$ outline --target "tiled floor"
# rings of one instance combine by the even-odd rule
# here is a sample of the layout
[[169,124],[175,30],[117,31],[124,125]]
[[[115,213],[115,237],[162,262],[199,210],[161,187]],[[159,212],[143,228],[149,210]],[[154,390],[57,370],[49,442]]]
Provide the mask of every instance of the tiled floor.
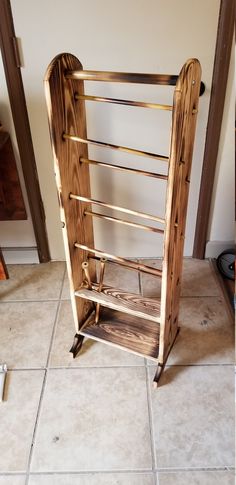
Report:
[[[152,390],[152,380],[155,370],[153,362],[90,340],[85,341],[81,354],[74,360],[68,350],[72,343],[74,332],[67,280],[64,263],[52,263],[44,265],[9,266],[10,280],[1,283],[0,362],[7,362],[9,369],[4,402],[0,404],[0,430],[1,442],[0,465],[0,485],[233,485],[234,393],[234,349],[233,328],[220,290],[208,262],[185,259],[184,265],[180,319],[182,329],[171,354],[160,388]],[[141,278],[131,270],[124,275],[115,265],[106,270],[106,283],[119,285],[121,280],[128,290],[136,292],[140,291],[146,296],[158,297],[161,293],[155,278],[145,276]],[[145,264],[158,265],[158,261],[150,260]]]

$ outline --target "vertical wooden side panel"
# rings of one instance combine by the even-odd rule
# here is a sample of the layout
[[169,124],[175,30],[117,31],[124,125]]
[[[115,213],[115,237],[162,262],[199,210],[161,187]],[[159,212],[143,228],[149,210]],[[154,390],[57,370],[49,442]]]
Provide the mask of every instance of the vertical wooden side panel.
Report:
[[0,280],[4,280],[9,279],[9,275],[8,272],[3,256],[1,248],[0,249]]
[[178,319],[183,253],[187,206],[192,159],[199,96],[201,77],[201,68],[198,59],[191,59],[186,62],[181,71],[177,82],[174,95],[172,127],[169,170],[166,203],[166,226],[164,240],[163,274],[162,279],[161,310],[159,361],[162,365],[176,336],[178,329]]
[[[47,70],[45,78],[45,90],[51,139],[53,150],[55,174],[59,200],[60,212],[66,257],[68,274],[70,283],[71,299],[76,329],[77,333],[93,307],[91,302],[74,297],[74,291],[80,287],[84,277],[81,265],[87,258],[87,252],[78,250],[74,245],[77,240],[90,247],[94,247],[92,219],[84,216],[84,210],[91,210],[91,204],[81,203],[69,197],[70,193],[79,194],[87,197],[91,196],[90,192],[89,169],[88,165],[80,163],[79,157],[88,158],[87,145],[63,139],[63,132],[83,138],[87,138],[85,108],[84,101],[75,101],[75,94],[84,95],[83,81],[73,80],[66,80],[65,75],[65,70],[81,70],[82,66],[79,60],[72,55],[64,53],[58,56],[52,61]],[[95,263],[90,261],[90,272],[92,281],[96,281]]]

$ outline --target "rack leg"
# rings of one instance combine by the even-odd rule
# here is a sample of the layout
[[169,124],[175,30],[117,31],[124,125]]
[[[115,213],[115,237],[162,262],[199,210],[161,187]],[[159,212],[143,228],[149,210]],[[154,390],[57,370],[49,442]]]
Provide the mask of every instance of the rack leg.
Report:
[[180,330],[180,327],[178,327],[174,338],[170,347],[169,348],[168,353],[167,353],[163,363],[162,364],[158,364],[157,370],[154,377],[153,382],[153,388],[157,388],[162,374],[164,370],[168,357],[170,353],[178,335]]
[[71,348],[69,352],[71,352],[73,354],[73,358],[75,358],[81,350],[84,338],[84,336],[77,334],[75,334],[73,343]]

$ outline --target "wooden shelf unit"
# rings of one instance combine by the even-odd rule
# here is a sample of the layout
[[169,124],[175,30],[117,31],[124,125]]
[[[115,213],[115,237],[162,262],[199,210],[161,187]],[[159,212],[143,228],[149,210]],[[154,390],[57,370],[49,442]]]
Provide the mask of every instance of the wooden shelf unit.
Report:
[[[93,71],[85,71],[77,58],[70,54],[61,54],[52,60],[47,70],[45,80],[45,89],[57,187],[58,191],[61,218],[76,333],[71,351],[75,357],[80,350],[85,336],[129,351],[156,361],[158,365],[154,381],[157,385],[166,362],[179,330],[178,318],[185,226],[191,167],[199,96],[201,84],[201,68],[198,59],[189,59],[182,68],[179,75],[145,74]],[[85,101],[105,102],[152,109],[172,110],[171,140],[169,156],[162,155],[111,144],[87,138],[85,107]],[[89,164],[140,175],[162,179],[167,181],[165,218],[112,205],[107,202],[95,200],[91,196],[89,170]],[[164,238],[164,249],[162,269],[156,269],[109,253],[94,246],[93,228],[92,221],[94,217],[104,218],[114,223],[130,225],[145,230],[162,234]],[[159,104],[84,95],[84,80],[92,81],[138,83],[175,86],[172,105]],[[103,281],[105,262],[102,258],[125,267],[161,278],[161,297],[159,301],[105,285]],[[168,175],[165,175],[89,159],[88,148],[90,144],[163,161],[168,164]],[[141,219],[158,222],[159,228],[125,220],[94,212],[91,205],[114,209],[119,212],[140,217]],[[100,277],[97,283],[96,264],[100,266]]]

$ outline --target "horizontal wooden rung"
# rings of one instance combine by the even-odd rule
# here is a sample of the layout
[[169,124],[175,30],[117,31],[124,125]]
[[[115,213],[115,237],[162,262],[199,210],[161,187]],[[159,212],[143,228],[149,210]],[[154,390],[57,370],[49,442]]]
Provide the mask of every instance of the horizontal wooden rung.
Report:
[[154,268],[147,266],[143,264],[137,263],[133,261],[108,253],[95,248],[91,248],[83,244],[77,242],[73,245],[81,250],[85,251],[92,254],[101,256],[106,258],[119,264],[129,268],[132,269],[149,274],[160,277],[162,276],[162,271],[159,269]]
[[91,203],[100,206],[108,208],[121,212],[140,217],[146,219],[152,220],[156,222],[161,222],[159,223],[165,224],[165,219],[160,217],[137,211],[132,210],[130,209],[117,206],[90,198],[81,196],[74,194],[70,193],[70,198],[73,199],[83,202]]
[[93,217],[95,217],[110,221],[116,223],[122,224],[125,225],[144,230],[151,232],[155,232],[157,233],[164,234],[164,230],[151,226],[147,226],[142,224],[136,223],[121,219],[106,215],[98,213],[91,211],[86,211],[88,210],[84,211],[84,214]]
[[92,286],[92,290],[85,288],[81,288],[75,291],[75,296],[95,302],[103,306],[144,319],[159,323],[160,321],[160,303],[151,299],[143,298],[140,295],[129,293],[119,289],[104,285],[101,292],[98,292],[98,285],[93,283]]
[[90,315],[80,332],[80,334],[90,338],[130,352],[156,361],[159,354],[159,346],[160,326],[158,323],[146,320],[129,314],[113,310],[109,308],[101,307],[101,316],[99,322],[95,325],[95,311]]
[[168,111],[172,111],[173,109],[174,108],[170,105],[161,104],[146,102],[135,101],[127,100],[112,98],[98,96],[86,95],[80,95],[76,93],[75,95],[75,99],[78,100],[92,101],[123,105],[135,107],[140,107],[163,110]]
[[169,162],[169,158],[165,156],[145,151],[138,150],[131,148],[126,147],[98,141],[89,139],[84,139],[77,136],[71,135],[63,132],[62,137],[65,141],[67,139],[73,141],[86,144],[90,144],[115,150],[117,150],[128,153],[140,156],[144,156],[144,157],[157,159],[162,161]]
[[65,73],[65,77],[68,79],[73,79],[91,81],[113,82],[128,83],[146,84],[169,85],[175,86],[178,78],[178,75],[160,74],[136,73],[121,72],[103,71],[79,70],[75,71],[71,70],[67,70]]
[[130,173],[140,175],[151,177],[164,180],[168,180],[168,176],[166,175],[153,172],[151,172],[135,169],[130,168],[123,166],[113,164],[109,164],[104,162],[102,162],[95,160],[88,159],[81,157],[80,158],[80,162],[83,163],[91,164],[97,166],[103,167],[119,171],[129,172]]
[[[150,84],[175,86],[179,75],[163,74],[134,73],[122,72],[101,71],[81,70],[66,70],[65,75],[66,79],[82,80],[89,81],[115,82],[124,83]],[[201,80],[200,89],[200,97],[205,91],[205,84]]]

